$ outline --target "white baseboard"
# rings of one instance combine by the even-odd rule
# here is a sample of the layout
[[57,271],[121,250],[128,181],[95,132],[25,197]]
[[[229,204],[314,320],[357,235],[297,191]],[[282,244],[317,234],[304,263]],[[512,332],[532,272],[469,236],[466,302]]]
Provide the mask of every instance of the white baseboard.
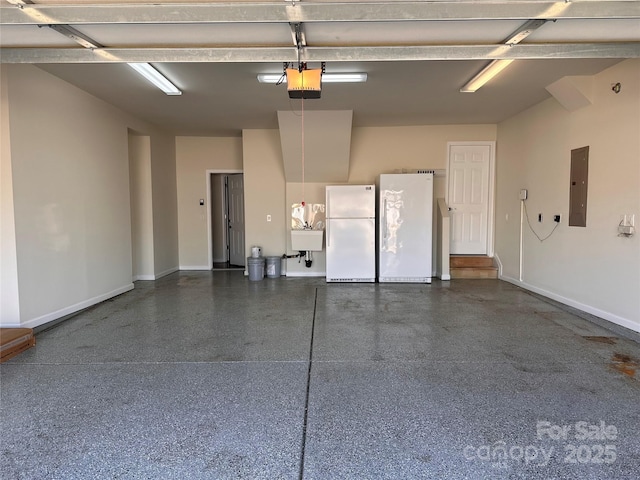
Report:
[[0,323],[0,327],[3,328],[28,328],[26,327],[25,327],[19,323]]
[[451,276],[448,274],[443,274],[445,275],[440,275],[438,278],[443,281],[449,281],[451,280]]
[[166,270],[155,275],[154,279],[156,280],[176,272],[179,270],[178,267],[173,267],[171,268]]
[[608,321],[636,332],[640,333],[640,324],[631,320],[580,302],[554,293],[518,280],[514,278],[500,275],[500,279],[508,282],[543,296],[580,310]]
[[25,328],[34,328],[44,324],[79,311],[92,306],[116,296],[134,289],[133,282],[117,289],[64,308],[27,321],[21,324],[20,327]]
[[154,275],[138,275],[133,277],[133,281],[152,281],[156,279]]
[[133,281],[153,281],[178,271],[178,267],[173,267],[157,274],[150,274],[138,275],[133,277]]
[[503,265],[497,253],[494,253],[494,258],[497,264],[499,278],[503,277],[502,276],[503,269]]
[[199,265],[201,266],[182,266],[182,265],[178,267],[180,271],[190,270],[195,271],[212,270],[212,267]]

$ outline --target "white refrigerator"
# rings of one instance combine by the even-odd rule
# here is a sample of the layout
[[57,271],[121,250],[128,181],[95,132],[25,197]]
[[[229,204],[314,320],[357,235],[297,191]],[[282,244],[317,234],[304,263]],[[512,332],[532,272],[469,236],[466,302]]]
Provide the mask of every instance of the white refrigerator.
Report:
[[339,185],[341,186],[326,186],[326,282],[375,282],[376,272],[375,260],[376,256],[375,243],[375,185]]
[[433,173],[418,173],[416,174],[388,174],[380,175],[378,185],[379,202],[378,255],[378,282],[431,283],[432,273],[433,186]]

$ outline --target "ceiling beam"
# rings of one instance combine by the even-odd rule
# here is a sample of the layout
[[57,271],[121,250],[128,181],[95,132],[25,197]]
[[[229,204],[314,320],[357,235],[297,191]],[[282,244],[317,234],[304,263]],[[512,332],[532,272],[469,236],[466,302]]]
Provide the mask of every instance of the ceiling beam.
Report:
[[0,25],[23,24],[190,24],[215,23],[265,23],[415,21],[470,20],[484,20],[573,19],[618,19],[640,18],[640,2],[624,0],[554,1],[518,1],[490,0],[430,1],[353,2],[344,3],[287,2],[281,0],[277,2],[249,3],[240,2],[232,3],[215,2],[196,4],[79,4],[73,5],[23,4],[0,7]]
[[[549,44],[487,45],[391,46],[365,47],[306,47],[301,54],[301,60],[308,62],[377,61],[471,60],[516,59],[616,58],[640,58],[640,42],[619,43]],[[287,47],[194,48],[181,48],[112,48],[96,49],[74,48],[0,48],[1,63],[102,63],[159,62],[183,63],[214,62],[247,63],[256,62],[297,62],[297,48]]]

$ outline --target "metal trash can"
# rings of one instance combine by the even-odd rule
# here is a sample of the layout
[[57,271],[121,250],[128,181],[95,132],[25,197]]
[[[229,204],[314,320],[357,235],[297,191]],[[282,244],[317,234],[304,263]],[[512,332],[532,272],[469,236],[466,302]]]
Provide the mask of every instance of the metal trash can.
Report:
[[250,281],[259,281],[263,280],[265,272],[265,257],[248,257],[247,260],[248,275]]
[[266,276],[269,278],[279,278],[281,275],[281,257],[277,256],[266,256]]

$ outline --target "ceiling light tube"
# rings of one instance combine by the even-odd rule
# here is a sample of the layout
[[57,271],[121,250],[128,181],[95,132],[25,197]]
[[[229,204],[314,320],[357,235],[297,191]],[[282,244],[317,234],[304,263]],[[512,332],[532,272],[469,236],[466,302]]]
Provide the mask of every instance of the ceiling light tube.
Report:
[[172,83],[152,66],[148,63],[129,63],[127,64],[135,70],[146,79],[160,89],[167,95],[182,95],[182,92]]
[[460,92],[467,93],[471,93],[475,92],[497,75],[513,61],[512,59],[501,59],[499,60],[494,60],[482,70],[460,89]]
[[257,77],[259,83],[275,84],[279,82],[280,80],[284,80],[285,75],[284,73],[280,73],[274,74],[269,73],[265,74],[258,74]]
[[[459,92],[468,93],[474,93],[508,66],[514,59],[501,59],[494,60],[490,63],[461,88]],[[528,21],[508,37],[503,43],[503,45],[514,45],[519,43],[530,35],[538,28],[546,23],[547,19],[534,19]]]
[[[322,83],[357,83],[366,82],[368,77],[367,73],[322,73]],[[283,73],[277,73],[275,74],[258,74],[257,78],[260,83],[276,84],[283,79]]]
[[361,83],[367,81],[367,73],[326,73],[322,75],[322,79],[323,83]]

